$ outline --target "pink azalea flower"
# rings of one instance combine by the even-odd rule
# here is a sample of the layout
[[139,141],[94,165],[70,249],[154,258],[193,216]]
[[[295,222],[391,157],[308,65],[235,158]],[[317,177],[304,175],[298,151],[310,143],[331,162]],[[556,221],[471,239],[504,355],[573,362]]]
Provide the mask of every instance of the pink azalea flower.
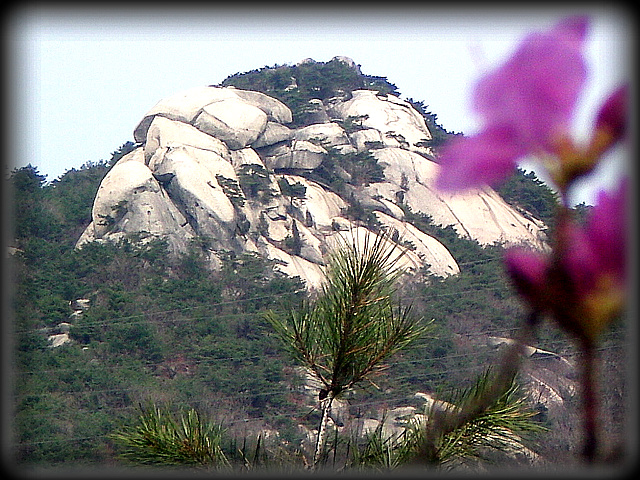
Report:
[[564,229],[564,234],[566,237],[568,245],[562,259],[562,267],[570,281],[570,285],[565,286],[578,296],[583,297],[593,290],[600,272],[600,264],[602,257],[602,252],[592,243],[592,239],[586,230],[574,222],[568,222],[558,227]]
[[547,255],[535,250],[518,247],[515,247],[504,251],[504,260],[507,271],[519,293],[537,310],[543,310],[545,304],[544,299],[546,296],[546,286],[549,264],[549,259]]
[[605,128],[609,129],[613,132],[613,136],[618,139],[624,136],[626,125],[626,119],[629,88],[626,84],[616,90],[605,102],[598,113],[596,124],[596,128]]
[[[596,150],[605,151],[619,141],[625,136],[628,110],[628,104],[629,86],[626,84],[617,89],[613,94],[611,94],[599,110],[596,121],[594,141],[598,141],[603,142],[603,145],[594,145]],[[597,134],[604,135],[604,138],[598,138]]]
[[513,171],[516,160],[526,153],[517,140],[517,133],[510,127],[488,127],[481,135],[453,140],[445,149],[440,160],[441,168],[435,184],[441,190],[457,191],[473,188],[483,184],[495,184],[505,178]]
[[536,311],[551,313],[566,328],[579,335],[584,335],[590,338],[598,333],[609,322],[622,306],[626,271],[626,202],[627,180],[625,179],[615,193],[600,192],[597,205],[593,209],[584,227],[571,220],[565,221],[557,227],[564,243],[556,263],[552,255],[522,248],[513,248],[505,251],[505,263],[507,271],[519,292]]
[[626,202],[627,180],[624,178],[616,192],[610,193],[603,191],[599,192],[597,205],[593,209],[585,227],[580,227],[571,222],[565,227],[569,245],[563,263],[574,285],[578,295],[587,295],[597,288],[601,277],[607,276],[612,284],[621,285],[625,284],[626,268]]
[[593,246],[599,257],[599,267],[602,271],[613,275],[623,283],[626,278],[627,225],[626,208],[626,202],[628,186],[628,181],[625,177],[615,192],[611,193],[604,191],[599,192],[596,204],[586,226],[586,232]]
[[512,171],[518,159],[526,154],[552,150],[557,139],[565,132],[586,79],[587,70],[582,50],[588,22],[585,16],[566,18],[548,32],[535,33],[528,36],[510,60],[496,71],[483,78],[476,86],[474,97],[474,107],[483,119],[485,129],[473,137],[456,139],[444,149],[440,157],[441,170],[435,185],[444,190],[459,190],[488,183],[494,184],[503,179]]

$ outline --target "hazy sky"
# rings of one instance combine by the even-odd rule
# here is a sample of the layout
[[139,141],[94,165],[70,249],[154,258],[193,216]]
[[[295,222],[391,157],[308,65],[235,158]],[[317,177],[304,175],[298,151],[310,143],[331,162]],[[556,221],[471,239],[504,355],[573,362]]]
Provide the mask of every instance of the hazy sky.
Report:
[[[587,50],[591,78],[575,122],[576,135],[587,136],[596,109],[609,92],[626,80],[631,32],[623,11],[600,8],[477,9],[465,8],[447,9],[398,7],[393,9],[335,7],[318,9],[275,7],[267,10],[206,8],[173,10],[168,8],[154,9],[150,3],[148,9],[83,9],[78,7],[18,9],[9,17],[5,33],[10,51],[8,85],[13,103],[10,138],[18,140],[12,151],[10,168],[30,163],[51,180],[88,161],[107,159],[120,145],[133,138],[133,130],[144,114],[160,99],[193,86],[217,84],[232,74],[276,64],[294,64],[308,57],[325,62],[338,55],[351,57],[365,74],[384,76],[398,87],[402,97],[424,101],[446,129],[472,134],[479,126],[469,107],[471,90],[479,75],[504,61],[528,31],[547,28],[569,13],[589,13],[593,17]],[[599,181],[609,187],[625,167],[624,152],[616,151]],[[593,201],[592,188],[581,189],[574,201]]]

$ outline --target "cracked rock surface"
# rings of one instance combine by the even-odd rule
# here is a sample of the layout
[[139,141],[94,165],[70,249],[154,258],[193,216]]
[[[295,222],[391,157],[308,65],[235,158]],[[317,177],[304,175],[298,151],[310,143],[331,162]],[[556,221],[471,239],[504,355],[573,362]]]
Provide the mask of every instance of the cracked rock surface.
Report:
[[[464,194],[442,194],[432,186],[438,166],[429,147],[425,146],[431,136],[422,116],[403,99],[366,90],[356,90],[348,96],[314,101],[318,123],[291,129],[292,113],[285,104],[264,94],[230,87],[196,87],[161,100],[143,116],[133,133],[138,147],[118,161],[104,178],[93,202],[92,221],[77,243],[78,248],[89,241],[115,241],[131,233],[146,238],[165,238],[172,253],[184,252],[193,239],[204,239],[212,269],[218,265],[217,251],[252,252],[276,260],[281,272],[302,278],[310,289],[320,286],[325,255],[336,245],[338,236],[364,235],[368,227],[349,216],[347,210],[354,199],[370,210],[380,225],[398,230],[398,241],[412,244],[404,260],[408,270],[418,272],[422,267],[439,276],[455,275],[460,270],[454,258],[442,244],[405,221],[401,204],[430,216],[437,225],[452,225],[458,233],[484,244],[499,242],[511,244],[523,243],[544,249],[543,224],[509,207],[494,190],[488,187]],[[370,152],[384,172],[384,180],[349,187],[339,194],[312,174],[329,162],[330,152],[346,156]],[[333,167],[336,175],[348,182],[351,177],[338,162]]]

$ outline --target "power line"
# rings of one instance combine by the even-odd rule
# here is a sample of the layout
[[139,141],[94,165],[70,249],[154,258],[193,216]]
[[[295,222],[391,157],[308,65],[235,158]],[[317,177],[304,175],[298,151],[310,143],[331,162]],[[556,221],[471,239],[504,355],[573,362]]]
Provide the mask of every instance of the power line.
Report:
[[[237,392],[234,394],[226,394],[225,397],[229,399],[237,399],[246,398],[254,396],[266,397],[291,393],[305,394],[304,390],[288,387],[275,390],[269,390],[261,392]],[[102,390],[68,391],[63,391],[49,392],[38,394],[32,394],[26,396],[45,396],[65,394],[86,394],[90,395],[109,392],[134,392],[147,387],[142,385],[141,387],[121,388],[106,389]],[[412,374],[394,377],[395,380],[403,380],[409,378],[426,378],[438,376],[448,373],[454,372],[480,370],[486,367],[482,365],[474,365],[463,368],[447,369],[434,372],[424,373],[416,375]],[[404,399],[408,397],[405,393],[395,397],[386,397],[375,402],[383,403],[388,402],[394,399]],[[109,411],[134,408],[134,406],[125,405],[116,407],[104,407],[97,410],[109,410]],[[190,403],[199,403],[211,401],[211,397],[189,398]],[[51,413],[46,415],[38,415],[38,418],[59,417],[59,413]],[[412,382],[405,381],[397,385],[396,388],[400,388],[412,385]]]
[[[401,400],[408,401],[411,397],[406,394],[399,395],[388,395],[383,398],[360,401],[354,398],[347,399],[352,407],[372,406],[378,404],[392,404]],[[101,438],[106,438],[108,434],[82,437],[62,438],[30,442],[18,442],[13,446],[30,446],[49,443],[64,443],[78,441],[91,440]],[[270,417],[266,416],[237,419],[225,422],[223,426],[228,426],[242,423],[262,421]],[[134,405],[124,406],[100,408],[99,410],[116,411],[136,409]],[[287,393],[287,389],[281,390],[255,393],[255,395],[268,396],[283,393]],[[190,399],[190,403],[200,403],[211,401],[211,397],[203,397],[196,399]],[[467,371],[484,369],[483,365],[476,365],[462,369],[462,371]],[[448,373],[453,371],[460,372],[460,368],[453,370],[444,370],[437,372],[424,375],[426,376]],[[602,347],[598,350],[605,350],[622,347],[620,345],[613,345],[606,347]],[[252,394],[249,392],[244,392],[233,397],[234,398],[245,397]],[[38,418],[47,418],[59,415],[57,414],[51,414],[47,415],[39,415]],[[413,384],[409,382],[403,382],[400,386]],[[306,392],[298,390],[298,393],[303,394]]]
[[[148,317],[178,313],[199,308],[208,308],[232,304],[249,302],[258,300],[280,298],[284,295],[297,295],[299,291],[271,294],[263,295],[241,299],[236,299],[217,302],[174,309],[142,313],[120,317],[113,317],[92,322],[83,322],[79,326],[118,325],[124,325],[147,321],[153,321]],[[427,294],[421,295],[420,298],[427,300],[432,298],[436,298],[456,295],[486,290],[493,290],[504,287],[504,280],[497,280],[494,282],[465,285],[466,290],[460,290],[455,292]],[[460,263],[459,265],[469,265],[490,262],[501,258],[499,257],[492,257],[492,258],[474,261]],[[32,328],[34,329],[17,330],[13,332],[17,334],[23,333],[35,332],[47,327]],[[120,320],[130,320],[138,318],[138,321],[124,322]],[[191,317],[191,319],[197,319],[206,318],[206,316],[199,317]],[[177,320],[186,322],[189,318]]]
[[[191,357],[183,363],[192,364],[200,364],[205,363],[249,361],[268,358],[286,358],[286,353],[276,353],[272,354],[263,354],[221,357]],[[107,370],[121,367],[125,364],[93,365],[87,364],[85,368],[74,367],[62,368],[55,368],[44,370],[18,371],[13,373],[23,375],[32,374],[55,373],[70,371],[91,371],[101,367]],[[521,327],[505,327],[505,328],[465,334],[458,334],[466,337],[489,336],[501,333],[505,333],[517,331]],[[565,337],[561,339],[544,342],[543,349],[553,348],[553,346],[573,346],[571,340]],[[436,361],[463,356],[475,355],[471,353],[457,354],[426,359],[424,360]],[[164,365],[171,362],[170,358],[159,362],[141,364],[142,368],[151,368]],[[432,343],[420,343],[412,345],[411,350],[431,347]],[[228,315],[222,315],[222,317],[233,316],[247,316],[244,314],[232,314]],[[409,362],[417,362],[422,360],[412,360],[396,362],[398,364]],[[260,316],[259,312],[248,316]],[[557,354],[566,357],[569,353]],[[432,340],[438,340],[437,336]],[[190,317],[197,319],[198,317]]]
[[[26,393],[18,395],[16,399],[27,397],[36,397],[49,396],[59,394],[94,394],[110,392],[131,392],[139,390],[141,388],[148,388],[147,384],[142,386],[122,388],[113,388],[94,390],[88,389],[63,391],[57,390],[52,392],[32,393]],[[483,365],[475,365],[469,367],[460,369],[459,367],[422,373],[414,373],[403,375],[393,376],[394,381],[410,378],[425,378],[442,375],[450,373],[486,367]],[[437,362],[443,360],[454,358],[476,357],[476,353],[470,352],[469,353],[459,354],[428,359],[414,360],[409,360],[393,362],[393,366],[402,364],[417,363],[424,361]],[[248,395],[266,395],[266,396],[286,393],[286,389],[280,389],[276,390],[263,392],[241,392],[235,395],[227,394],[230,397],[244,397]],[[603,347],[599,347],[596,351],[605,351],[626,346],[621,344]],[[563,358],[575,356],[580,356],[580,351],[562,355]],[[410,382],[402,383],[396,386],[410,385],[411,381]],[[254,358],[264,358],[259,355]]]
[[[246,298],[242,299],[236,299],[181,308],[168,310],[147,312],[143,313],[120,317],[112,317],[107,319],[97,320],[93,322],[83,322],[78,326],[111,325],[122,325],[148,321],[155,321],[145,317],[150,317],[171,314],[201,308],[209,308],[239,303],[249,302],[271,298],[280,298],[284,295],[295,295],[300,292],[285,292],[277,294],[272,294]],[[40,327],[36,328],[21,330],[15,330],[14,333],[18,334],[23,333],[36,332],[48,327]],[[227,315],[211,313],[200,317],[188,317],[176,321],[183,321],[191,319],[199,319],[214,315]],[[253,312],[242,314],[227,314],[230,315],[257,315],[261,312]],[[119,320],[129,320],[130,319],[139,318],[140,320],[132,322],[119,322]]]
[[[160,322],[164,319],[153,319],[152,317],[183,312],[200,308],[209,308],[239,303],[249,302],[266,299],[280,298],[284,295],[295,295],[299,292],[284,292],[286,293],[264,295],[242,299],[237,299],[224,301],[213,303],[160,311],[148,312],[120,317],[116,317],[86,322],[81,321],[76,325],[80,327],[103,326],[113,326],[128,325],[145,322]],[[399,301],[414,300],[419,297],[424,300],[435,298],[459,295],[466,293],[473,293],[486,290],[494,290],[504,288],[496,284],[501,282],[497,281],[489,284],[478,284],[466,285],[465,288],[474,287],[476,288],[445,293],[436,293],[429,295],[423,295],[402,299]],[[250,312],[246,313],[229,314],[221,313],[212,313],[195,317],[186,317],[179,319],[171,319],[170,322],[183,322],[193,320],[198,320],[210,317],[233,317],[260,316],[262,312]],[[52,327],[38,327],[29,329],[16,330],[12,333],[18,334],[36,332],[40,331],[44,328],[54,328]],[[130,320],[129,322],[120,320]]]
[[[251,361],[259,359],[278,358],[287,358],[286,352],[285,353],[263,354],[221,357],[211,357],[207,356],[197,357],[190,357],[183,362],[189,365],[212,364],[219,362],[236,362]],[[59,368],[55,368],[44,370],[18,371],[14,373],[24,375],[30,374],[57,373],[71,371],[91,371],[101,367],[106,370],[123,367],[126,364],[121,364],[95,365],[88,365],[84,368],[77,367]],[[453,358],[471,356],[476,354],[470,352],[469,353],[455,354],[433,357],[417,360],[405,360],[394,362],[394,364],[415,363],[423,361],[440,361]],[[484,333],[469,334],[469,336],[490,336],[491,333],[499,333],[517,330],[517,328],[510,328],[483,332]],[[171,359],[167,359],[159,362],[141,364],[142,368],[153,368],[171,363]],[[430,347],[431,343],[422,343],[411,346],[412,350]],[[553,341],[552,344],[570,344],[568,339]],[[434,340],[438,340],[437,336]]]

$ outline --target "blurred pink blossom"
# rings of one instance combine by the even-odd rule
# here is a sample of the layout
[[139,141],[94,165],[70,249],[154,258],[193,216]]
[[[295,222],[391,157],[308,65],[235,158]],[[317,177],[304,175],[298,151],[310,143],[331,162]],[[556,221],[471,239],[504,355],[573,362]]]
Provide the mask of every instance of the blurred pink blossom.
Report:
[[597,205],[592,212],[586,227],[586,231],[592,245],[599,257],[598,263],[601,271],[609,273],[624,282],[626,278],[627,225],[626,204],[628,185],[628,179],[624,178],[617,191],[611,193],[604,191],[599,192],[597,199]]
[[523,42],[510,60],[496,71],[481,79],[475,88],[473,106],[483,120],[484,130],[475,136],[456,139],[443,149],[440,159],[441,168],[436,184],[440,189],[453,191],[479,186],[486,183],[494,184],[505,178],[514,169],[517,159],[529,153],[537,153],[553,150],[555,144],[562,135],[566,134],[577,100],[586,80],[587,68],[582,52],[588,21],[586,16],[576,16],[565,19],[549,31],[531,34]]
[[546,286],[549,264],[549,256],[539,251],[521,247],[516,247],[508,249],[504,253],[504,260],[507,271],[520,294],[537,310],[546,303],[543,298],[546,296]]
[[626,268],[626,199],[628,186],[625,178],[614,193],[600,192],[597,204],[590,214],[585,226],[581,226],[573,220],[567,218],[557,226],[563,245],[559,246],[550,254],[518,247],[505,251],[506,268],[520,294],[539,312],[550,313],[565,327],[577,334],[590,336],[598,333],[622,307],[621,303],[624,296]]
[[628,109],[629,85],[625,84],[613,92],[607,99],[600,109],[597,116],[595,131],[600,133],[606,135],[603,151],[610,147],[623,138],[626,132],[626,128]]

